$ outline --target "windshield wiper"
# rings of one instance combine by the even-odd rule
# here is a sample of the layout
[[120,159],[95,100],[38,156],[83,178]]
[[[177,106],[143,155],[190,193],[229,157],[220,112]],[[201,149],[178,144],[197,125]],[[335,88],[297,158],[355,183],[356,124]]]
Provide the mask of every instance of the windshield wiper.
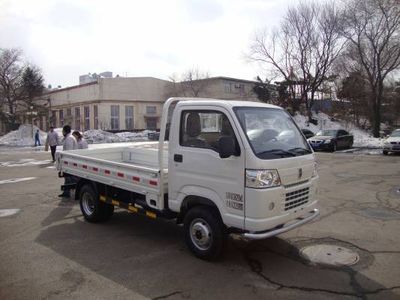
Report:
[[290,156],[296,156],[296,154],[292,152],[287,151],[280,149],[273,149],[269,150],[258,153],[258,155],[271,154],[276,155],[280,155],[281,157]]
[[300,147],[294,147],[296,148],[292,148],[287,151],[292,151],[299,152],[301,151],[303,153],[312,153],[312,151],[308,149]]

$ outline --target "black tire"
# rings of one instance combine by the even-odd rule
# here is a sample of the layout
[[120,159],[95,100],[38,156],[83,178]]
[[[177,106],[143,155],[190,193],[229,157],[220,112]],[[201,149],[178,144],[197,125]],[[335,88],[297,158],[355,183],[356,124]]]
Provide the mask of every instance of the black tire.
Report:
[[89,222],[94,223],[103,222],[109,219],[113,214],[114,210],[114,206],[103,202],[99,201],[98,193],[94,190],[92,186],[87,184],[81,188],[79,197],[80,201],[80,208],[83,215],[85,219]]
[[218,213],[215,209],[203,206],[197,206],[190,209],[184,217],[184,230],[186,243],[190,251],[198,258],[206,260],[216,260],[221,256],[226,242],[226,233],[224,229],[224,226]]
[[337,149],[337,145],[335,141],[332,145],[331,150],[331,152],[335,152]]
[[388,151],[387,150],[383,150],[383,155],[388,155]]
[[353,141],[349,144],[348,149],[351,149],[353,146]]

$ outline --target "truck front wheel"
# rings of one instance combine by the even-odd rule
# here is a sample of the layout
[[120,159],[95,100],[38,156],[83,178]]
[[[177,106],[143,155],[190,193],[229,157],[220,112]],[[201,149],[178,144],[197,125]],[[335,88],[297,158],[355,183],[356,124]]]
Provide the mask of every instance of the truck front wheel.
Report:
[[185,242],[190,250],[196,257],[207,260],[215,260],[220,256],[223,250],[226,238],[224,227],[217,212],[214,209],[201,206],[197,206],[189,210],[185,216],[184,221]]
[[98,194],[94,190],[91,186],[87,184],[81,188],[80,193],[80,205],[81,211],[85,219],[89,222],[93,223],[102,222],[108,220],[113,214],[114,208],[112,205],[100,202]]

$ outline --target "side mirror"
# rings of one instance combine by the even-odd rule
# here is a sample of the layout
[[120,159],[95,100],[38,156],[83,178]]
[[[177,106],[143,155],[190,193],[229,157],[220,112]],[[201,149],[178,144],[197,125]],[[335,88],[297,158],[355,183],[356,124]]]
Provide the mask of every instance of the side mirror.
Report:
[[219,152],[220,158],[227,158],[235,154],[236,152],[236,150],[234,138],[233,138],[229,136],[224,136],[219,139]]

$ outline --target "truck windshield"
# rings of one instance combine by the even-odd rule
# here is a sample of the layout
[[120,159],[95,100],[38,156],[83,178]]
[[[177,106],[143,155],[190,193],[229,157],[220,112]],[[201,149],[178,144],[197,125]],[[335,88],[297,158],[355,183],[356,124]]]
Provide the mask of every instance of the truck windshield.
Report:
[[262,159],[277,159],[285,157],[291,157],[305,155],[312,152],[308,143],[305,139],[289,114],[285,110],[271,108],[249,107],[237,107],[234,110],[253,150],[256,156]]

